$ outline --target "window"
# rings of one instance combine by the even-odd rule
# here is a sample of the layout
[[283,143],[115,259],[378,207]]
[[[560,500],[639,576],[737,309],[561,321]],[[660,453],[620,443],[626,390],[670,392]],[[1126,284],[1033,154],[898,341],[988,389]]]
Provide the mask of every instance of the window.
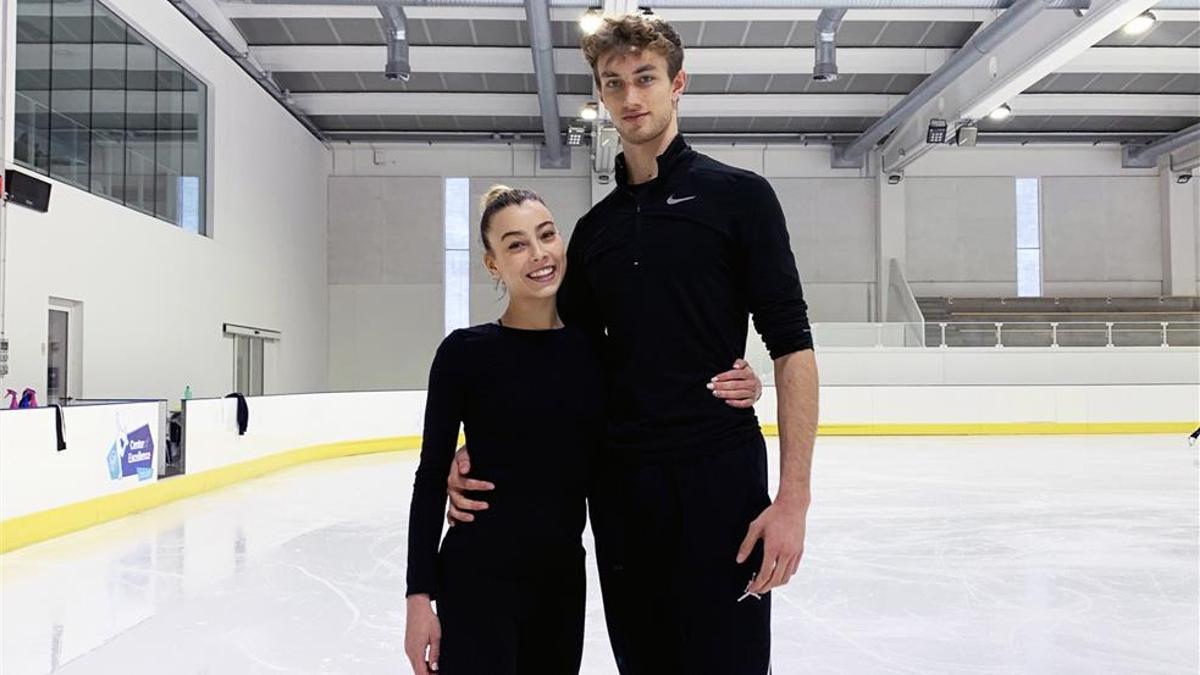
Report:
[[1017,293],[1018,297],[1037,297],[1042,295],[1042,283],[1040,237],[1040,180],[1036,178],[1016,178],[1016,189]]
[[444,331],[447,336],[452,330],[469,326],[469,299],[470,293],[469,270],[470,257],[469,252],[470,227],[469,223],[470,207],[470,190],[468,178],[446,178],[444,193],[445,257],[445,276],[444,280],[445,296]]
[[14,156],[17,164],[195,232],[205,234],[207,86],[97,0],[18,0]]

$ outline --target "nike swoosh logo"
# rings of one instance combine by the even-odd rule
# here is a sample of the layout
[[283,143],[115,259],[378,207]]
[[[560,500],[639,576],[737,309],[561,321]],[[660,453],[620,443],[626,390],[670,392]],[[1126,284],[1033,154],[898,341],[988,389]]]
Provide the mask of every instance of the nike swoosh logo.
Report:
[[676,198],[673,194],[668,197],[666,201],[667,205],[673,205],[694,199],[696,196],[694,195],[680,198]]

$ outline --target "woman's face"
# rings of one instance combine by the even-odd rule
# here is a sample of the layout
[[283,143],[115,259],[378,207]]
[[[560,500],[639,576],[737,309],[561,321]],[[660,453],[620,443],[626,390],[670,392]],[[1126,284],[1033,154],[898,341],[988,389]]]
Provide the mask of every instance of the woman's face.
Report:
[[517,205],[506,207],[493,215],[487,235],[491,250],[485,257],[485,264],[493,276],[500,278],[513,298],[550,298],[555,296],[566,271],[565,245],[559,234],[551,213],[542,203],[530,200]]

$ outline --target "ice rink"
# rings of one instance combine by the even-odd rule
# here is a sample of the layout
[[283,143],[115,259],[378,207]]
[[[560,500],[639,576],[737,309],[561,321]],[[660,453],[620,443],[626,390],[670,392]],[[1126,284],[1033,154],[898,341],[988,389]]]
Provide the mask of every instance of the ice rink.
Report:
[[[1197,449],[1187,447],[1181,434],[1167,436],[822,438],[818,440],[806,553],[797,577],[774,597],[774,673],[799,673],[1196,673],[1199,664]],[[0,668],[6,675],[73,674],[408,673],[403,653],[406,518],[417,453],[404,452],[329,461],[291,469],[0,556]],[[583,674],[615,674],[592,567]],[[772,467],[777,463],[777,440],[769,439]]]

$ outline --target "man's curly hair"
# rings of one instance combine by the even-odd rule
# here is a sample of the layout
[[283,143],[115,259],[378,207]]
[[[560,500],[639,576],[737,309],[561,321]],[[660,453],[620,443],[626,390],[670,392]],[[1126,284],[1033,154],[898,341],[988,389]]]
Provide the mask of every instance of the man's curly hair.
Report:
[[592,34],[584,36],[582,43],[583,53],[593,72],[594,79],[599,87],[598,61],[601,57],[613,50],[632,52],[651,50],[663,56],[667,62],[668,77],[673,79],[683,66],[684,48],[678,33],[668,22],[655,15],[643,14],[627,14],[616,16],[605,16],[600,28]]

